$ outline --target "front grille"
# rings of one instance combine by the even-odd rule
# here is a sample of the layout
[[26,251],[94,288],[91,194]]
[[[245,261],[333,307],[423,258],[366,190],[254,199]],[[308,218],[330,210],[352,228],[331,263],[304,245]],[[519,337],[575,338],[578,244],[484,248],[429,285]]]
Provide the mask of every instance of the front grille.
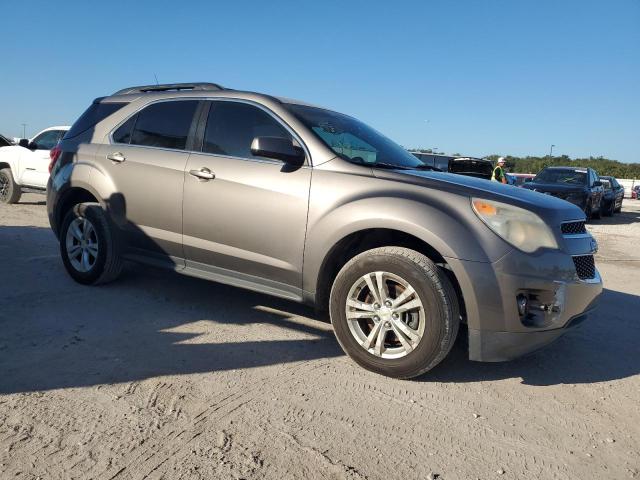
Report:
[[566,235],[570,235],[581,234],[586,233],[585,222],[583,221],[575,221],[573,222],[567,222],[561,224],[561,229],[562,233]]
[[594,259],[593,255],[581,255],[572,257],[573,259],[577,274],[580,279],[593,279],[596,273]]

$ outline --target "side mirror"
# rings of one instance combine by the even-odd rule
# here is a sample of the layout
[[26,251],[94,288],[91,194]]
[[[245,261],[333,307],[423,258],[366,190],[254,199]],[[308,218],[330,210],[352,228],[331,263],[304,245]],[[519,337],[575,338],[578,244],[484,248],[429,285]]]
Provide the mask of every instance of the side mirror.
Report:
[[303,149],[295,144],[291,139],[280,137],[268,137],[255,137],[251,144],[251,151],[253,155],[280,160],[290,165],[299,167],[303,165],[305,160],[305,154]]
[[29,145],[30,143],[28,139],[23,138],[19,140],[18,145],[24,148],[29,148]]

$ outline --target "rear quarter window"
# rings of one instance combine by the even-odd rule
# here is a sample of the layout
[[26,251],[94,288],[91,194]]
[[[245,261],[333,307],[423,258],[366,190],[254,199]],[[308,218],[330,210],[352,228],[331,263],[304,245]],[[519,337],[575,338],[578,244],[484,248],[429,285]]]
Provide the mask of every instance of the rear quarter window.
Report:
[[93,127],[98,123],[122,108],[124,106],[128,103],[101,103],[94,101],[76,121],[64,137],[64,139],[72,138],[77,136]]

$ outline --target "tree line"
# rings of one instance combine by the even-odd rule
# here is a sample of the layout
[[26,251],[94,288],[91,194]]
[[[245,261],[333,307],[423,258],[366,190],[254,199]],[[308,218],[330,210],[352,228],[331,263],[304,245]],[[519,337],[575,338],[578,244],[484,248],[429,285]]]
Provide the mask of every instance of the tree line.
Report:
[[[515,173],[529,173],[536,174],[545,167],[550,166],[589,167],[595,169],[599,175],[628,179],[640,179],[640,163],[625,163],[602,157],[577,158],[573,159],[566,155],[556,156],[545,156],[541,157],[535,156],[518,157],[509,155],[504,157],[506,162],[506,168],[508,172]],[[444,153],[432,151],[431,149],[411,149],[409,150],[444,155]],[[483,158],[490,160],[495,164],[500,155],[490,155]],[[458,157],[463,156],[459,153],[455,153],[450,156]]]
[[[629,179],[640,179],[640,163],[625,163],[602,157],[577,158],[573,159],[566,155],[549,157],[548,155],[543,157],[529,156],[523,157],[505,156],[506,165],[507,171],[514,173],[537,173],[545,167],[550,166],[589,167],[594,169],[600,175]],[[497,155],[491,155],[486,158],[495,162],[499,156]]]

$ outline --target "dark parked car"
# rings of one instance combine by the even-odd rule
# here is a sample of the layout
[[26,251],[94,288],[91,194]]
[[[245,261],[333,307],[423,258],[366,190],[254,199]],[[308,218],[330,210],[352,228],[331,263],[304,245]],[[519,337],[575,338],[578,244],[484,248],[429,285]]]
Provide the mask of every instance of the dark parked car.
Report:
[[631,193],[631,198],[634,199],[640,199],[640,185],[637,185],[633,187]]
[[604,194],[604,188],[596,171],[590,168],[556,167],[548,167],[540,171],[532,181],[525,184],[523,188],[551,195],[565,200],[578,206],[584,211],[587,218],[600,218],[602,211],[602,202]]
[[603,184],[604,190],[603,204],[602,205],[604,215],[611,216],[615,212],[620,212],[624,196],[624,187],[621,186],[614,177],[608,176],[603,176],[599,178]]
[[425,153],[412,151],[411,153],[419,159],[425,164],[443,171],[468,176],[490,180],[492,175],[493,167],[491,162],[484,159],[469,157],[459,157]]

